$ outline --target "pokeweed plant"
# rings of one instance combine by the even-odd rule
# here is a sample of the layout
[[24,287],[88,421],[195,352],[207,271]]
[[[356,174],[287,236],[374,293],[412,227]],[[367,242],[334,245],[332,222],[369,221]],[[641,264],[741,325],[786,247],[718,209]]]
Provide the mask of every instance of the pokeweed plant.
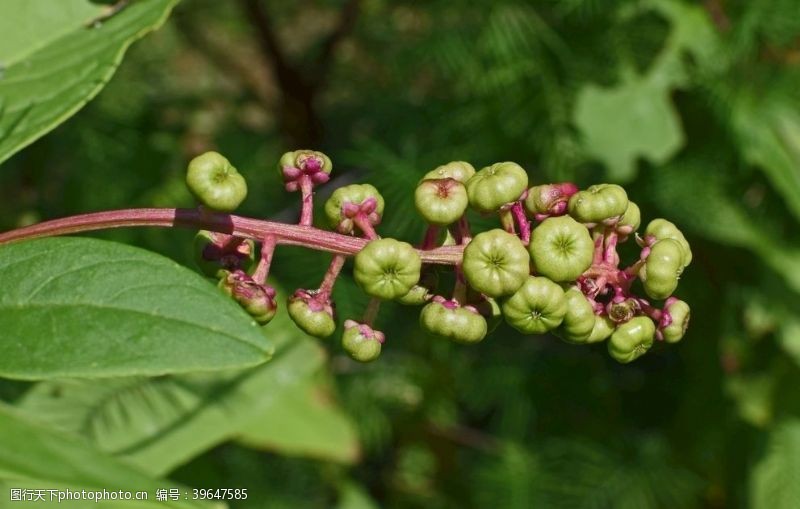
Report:
[[[190,161],[185,182],[200,204],[196,209],[132,209],[86,214],[46,222],[0,234],[0,244],[37,237],[132,225],[199,227],[193,246],[199,271],[216,280],[221,291],[235,301],[261,326],[266,326],[278,312],[277,291],[267,283],[274,251],[283,244],[330,252],[333,258],[318,287],[296,289],[285,305],[293,322],[308,335],[325,339],[336,331],[336,314],[332,291],[348,257],[353,257],[353,277],[360,288],[371,298],[362,316],[346,318],[341,346],[355,360],[365,362],[377,360],[387,336],[372,327],[383,300],[421,306],[420,326],[432,334],[460,343],[480,343],[496,326],[500,318],[524,334],[552,333],[570,344],[588,344],[607,341],[609,355],[621,363],[629,363],[647,352],[656,341],[680,342],[691,318],[689,305],[673,296],[682,273],[692,260],[691,248],[678,227],[664,218],[654,219],[640,232],[640,210],[622,187],[612,184],[593,185],[583,191],[570,182],[529,186],[528,172],[514,162],[499,162],[478,170],[463,160],[447,163],[425,174],[413,195],[417,210],[429,225],[418,247],[377,233],[386,205],[378,189],[369,184],[350,184],[334,191],[323,207],[331,231],[313,227],[314,188],[329,181],[333,166],[329,156],[314,150],[294,150],[280,156],[277,166],[287,192],[300,192],[301,210],[298,224],[286,224],[232,215],[247,196],[247,181],[220,153],[207,152]],[[473,235],[466,213],[470,207],[481,214],[498,216],[500,227]],[[641,248],[637,258],[623,267],[617,246],[631,238]],[[453,288],[440,288],[438,270],[451,266],[455,275]]]

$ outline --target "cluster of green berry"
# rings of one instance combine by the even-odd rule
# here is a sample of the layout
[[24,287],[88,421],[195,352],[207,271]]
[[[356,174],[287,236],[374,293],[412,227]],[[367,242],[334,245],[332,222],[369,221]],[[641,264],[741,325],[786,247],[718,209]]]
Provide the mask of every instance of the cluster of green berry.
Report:
[[[384,209],[383,196],[370,184],[353,184],[336,189],[323,207],[330,226],[343,239],[362,238],[366,241],[354,253],[354,280],[372,299],[361,321],[346,320],[341,345],[357,361],[371,361],[379,356],[385,335],[371,327],[381,301],[392,300],[408,305],[423,305],[419,324],[430,333],[463,343],[479,342],[503,320],[524,334],[551,333],[570,343],[586,344],[607,340],[609,355],[625,364],[644,354],[657,339],[672,343],[681,340],[689,322],[689,305],[673,296],[680,276],[693,257],[688,242],[677,227],[665,219],[652,220],[639,236],[640,210],[619,185],[599,184],[582,191],[570,183],[529,186],[526,170],[512,162],[497,163],[477,171],[467,162],[451,162],[425,174],[414,194],[416,209],[429,225],[424,239],[417,248],[407,243],[378,236],[374,227],[380,224]],[[261,256],[256,265],[253,239],[202,230],[197,237],[198,265],[262,325],[276,314],[275,291],[265,283],[273,251],[281,239],[267,234],[261,241]],[[246,196],[246,182],[223,156],[212,152],[197,157],[190,163],[186,183],[205,208],[231,213]],[[336,253],[318,289],[298,289],[288,300],[289,315],[300,328],[314,337],[328,337],[336,330],[331,291],[347,255]],[[302,192],[302,211],[298,228],[312,228],[313,187],[328,181],[332,166],[330,159],[318,151],[300,150],[284,154],[277,165],[287,190]],[[482,214],[498,214],[501,227],[472,236],[467,218],[468,207]],[[454,265],[455,285],[448,297],[438,294],[437,264]],[[629,266],[621,269],[617,245],[633,237],[641,249],[639,258]],[[648,299],[665,301],[660,309],[632,291],[638,278]]]

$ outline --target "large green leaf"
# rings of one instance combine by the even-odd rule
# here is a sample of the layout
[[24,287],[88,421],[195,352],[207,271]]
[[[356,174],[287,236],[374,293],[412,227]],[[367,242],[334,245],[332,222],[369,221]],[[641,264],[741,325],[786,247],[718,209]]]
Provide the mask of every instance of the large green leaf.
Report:
[[[148,472],[162,474],[216,445],[235,437],[243,428],[255,426],[254,421],[262,419],[274,419],[287,423],[282,415],[287,393],[297,396],[296,387],[304,387],[308,379],[324,362],[324,352],[316,342],[308,339],[293,326],[285,314],[281,313],[270,326],[279,345],[274,359],[266,365],[246,371],[226,373],[186,375],[156,379],[112,380],[102,386],[84,381],[54,381],[37,384],[20,402],[20,408],[30,415],[88,439],[104,450],[125,458]],[[294,437],[293,430],[274,429],[276,434],[287,433]],[[303,426],[294,421],[290,426]]]
[[[178,501],[156,501],[156,490],[179,488],[181,495],[191,492],[168,481],[155,480],[135,469],[89,446],[80,439],[48,429],[22,416],[16,411],[0,403],[0,506],[4,507],[11,500],[11,489],[60,489],[96,491],[147,491],[149,501],[113,501],[97,502],[84,500],[58,503],[59,507],[137,508],[154,509],[161,507],[184,508],[203,507],[207,505],[184,500],[182,495]],[[49,495],[46,491],[44,500],[49,501]]]
[[275,451],[289,455],[307,456],[347,463],[353,463],[360,454],[358,438],[352,422],[331,398],[329,389],[323,381],[310,380],[303,384],[285,391],[278,396],[272,406],[240,428],[240,441],[249,447]]
[[0,280],[4,288],[0,298],[0,376],[23,379],[43,379],[57,377],[98,377],[165,374],[253,366],[268,360],[273,350],[272,342],[264,336],[261,328],[237,305],[197,274],[164,257],[141,249],[106,241],[76,238],[53,238],[0,246]]
[[131,2],[119,12],[98,23],[87,24],[104,11],[89,0],[62,0],[58,2],[35,0],[4,0],[0,10],[0,31],[3,41],[0,45],[0,61],[3,71],[0,75],[0,163],[46,133],[75,113],[98,93],[111,77],[131,43],[162,24],[177,0],[137,0]]
[[752,472],[751,481],[751,506],[755,509],[792,509],[800,507],[800,421],[792,420],[783,423],[771,433],[767,453],[758,463]]

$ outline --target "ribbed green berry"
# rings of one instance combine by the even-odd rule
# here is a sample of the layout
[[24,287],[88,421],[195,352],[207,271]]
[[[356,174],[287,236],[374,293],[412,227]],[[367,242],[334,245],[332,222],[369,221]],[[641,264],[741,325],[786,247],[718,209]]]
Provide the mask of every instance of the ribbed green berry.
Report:
[[570,198],[568,207],[569,213],[573,218],[582,223],[593,224],[605,222],[613,222],[625,213],[628,205],[628,200],[626,192],[622,187],[612,184],[599,184],[594,185],[583,191],[579,191]]
[[275,316],[277,308],[274,289],[257,283],[248,275],[240,270],[232,271],[223,270],[219,274],[220,278],[217,286],[227,295],[235,300],[257,323],[264,325],[271,321]]
[[641,220],[641,213],[639,207],[633,201],[628,201],[628,205],[624,213],[617,224],[616,223],[615,228],[621,235],[628,235],[638,230]]
[[567,342],[580,344],[588,342],[589,339],[595,326],[596,316],[592,305],[580,290],[576,288],[570,288],[565,293],[565,297],[567,305],[566,313],[560,326],[555,330],[555,334]]
[[594,244],[587,228],[568,216],[561,216],[547,218],[533,230],[531,240],[528,246],[536,272],[555,281],[562,282],[573,281],[589,268],[592,263],[594,250]]
[[530,273],[528,252],[517,236],[499,229],[495,229],[477,234],[464,250],[462,265],[465,277],[471,287],[491,297],[499,297],[512,294],[524,283]]
[[390,300],[404,296],[420,281],[421,260],[418,253],[410,244],[387,238],[370,241],[355,257],[354,268],[354,277],[359,286],[369,295],[386,300]]
[[611,357],[621,363],[628,363],[640,357],[652,346],[655,333],[655,326],[653,322],[650,318],[643,316],[639,316],[623,324],[619,325],[612,335],[608,344],[608,350]]
[[302,300],[290,298],[287,307],[290,316],[297,326],[309,335],[320,338],[324,338],[332,335],[336,328],[336,323],[331,314],[327,310],[321,309],[315,311],[310,307],[308,302]]
[[616,324],[606,316],[602,315],[596,315],[594,326],[590,335],[586,342],[587,343],[592,343],[601,342],[610,337],[615,330]]
[[433,334],[461,343],[475,343],[483,340],[487,333],[487,322],[476,310],[460,306],[453,301],[440,301],[429,302],[422,310],[420,316],[420,325],[426,330]]
[[671,295],[677,287],[679,278],[684,267],[683,260],[683,252],[678,241],[668,238],[656,242],[652,247],[643,267],[638,271],[646,293],[653,299],[665,299]]
[[422,179],[440,179],[451,178],[465,184],[476,172],[474,168],[470,163],[462,161],[455,161],[442,165],[427,173]]
[[515,163],[511,162],[502,162],[483,168],[467,181],[466,186],[470,205],[479,212],[486,213],[498,211],[503,206],[518,200],[527,189],[528,177],[524,169]]
[[332,170],[332,163],[330,158],[324,153],[317,151],[305,149],[285,152],[279,160],[278,167],[279,171],[286,167],[294,167],[302,170],[305,169],[306,163],[311,159],[315,160],[319,166],[321,171],[329,175]]
[[664,340],[669,343],[678,343],[683,337],[688,327],[691,313],[689,305],[685,302],[681,300],[676,299],[666,306],[666,310],[670,315],[672,320],[670,324],[662,330]]
[[415,285],[404,295],[394,300],[401,304],[410,306],[423,305],[432,299],[435,293],[435,290],[438,284],[438,273],[429,266],[422,270],[419,283]]
[[415,206],[420,215],[430,224],[445,226],[453,223],[459,220],[465,212],[469,203],[465,186],[460,181],[449,179],[425,179],[420,182],[415,191]]
[[224,156],[214,151],[203,154],[192,159],[188,166],[186,177],[186,184],[193,195],[206,207],[213,210],[223,212],[232,212],[243,202],[247,195],[247,185],[245,180]]
[[527,334],[541,334],[553,330],[561,324],[567,311],[567,301],[561,286],[544,277],[529,277],[517,291],[502,304],[502,310],[507,323],[521,332]]
[[678,229],[676,225],[665,219],[659,218],[651,221],[645,229],[645,236],[652,236],[659,240],[670,238],[675,240],[681,245],[683,256],[683,261],[684,267],[689,265],[692,260],[692,252],[689,244],[682,232]]
[[324,210],[330,226],[343,233],[350,233],[353,229],[352,219],[360,206],[369,200],[374,200],[374,209],[370,207],[369,215],[374,215],[369,218],[373,224],[378,224],[383,213],[385,204],[384,199],[377,189],[369,184],[352,184],[337,188],[325,203]]
[[351,358],[360,362],[369,362],[373,361],[379,357],[382,349],[382,345],[384,338],[383,333],[374,330],[365,324],[361,324],[352,320],[346,320],[344,326],[344,331],[342,339],[342,345],[345,351],[349,354]]

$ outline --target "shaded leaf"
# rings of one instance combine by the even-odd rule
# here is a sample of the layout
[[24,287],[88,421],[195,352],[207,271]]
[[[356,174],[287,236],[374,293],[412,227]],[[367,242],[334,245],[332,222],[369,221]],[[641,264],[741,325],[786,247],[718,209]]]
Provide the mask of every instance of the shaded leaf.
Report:
[[239,432],[239,440],[249,447],[275,451],[287,455],[308,456],[345,463],[352,463],[356,461],[360,453],[358,438],[352,422],[331,398],[327,384],[312,380],[284,391],[276,398],[272,406],[260,415],[250,420]]
[[166,507],[181,508],[204,507],[208,505],[186,500],[158,502],[154,500],[156,489],[179,488],[171,482],[152,479],[139,471],[105,454],[93,449],[81,440],[46,428],[22,416],[4,404],[0,404],[0,489],[0,499],[5,504],[10,498],[9,488],[91,490],[89,491],[105,490],[148,491],[149,501],[96,502],[83,500],[67,503],[62,501],[58,506],[77,507],[149,508]]
[[275,358],[269,363],[257,368],[240,372],[188,375],[156,379],[137,379],[115,380],[103,385],[80,381],[55,381],[39,383],[20,401],[19,406],[31,415],[89,439],[103,449],[125,458],[148,472],[160,474],[167,472],[205,451],[232,438],[256,419],[279,414],[285,394],[304,384],[310,375],[318,370],[324,360],[324,353],[316,341],[307,339],[291,325],[285,313],[280,313],[270,326],[274,328],[274,336],[279,344]]
[[781,424],[771,433],[766,454],[757,464],[751,474],[751,504],[754,509],[787,509],[800,507],[800,420],[790,420]]
[[164,374],[252,366],[268,360],[273,350],[272,343],[252,319],[233,302],[197,274],[164,257],[141,249],[106,241],[76,238],[51,238],[0,246],[0,279],[4,286],[0,304],[0,376],[23,379],[43,379],[57,377],[98,377]]

